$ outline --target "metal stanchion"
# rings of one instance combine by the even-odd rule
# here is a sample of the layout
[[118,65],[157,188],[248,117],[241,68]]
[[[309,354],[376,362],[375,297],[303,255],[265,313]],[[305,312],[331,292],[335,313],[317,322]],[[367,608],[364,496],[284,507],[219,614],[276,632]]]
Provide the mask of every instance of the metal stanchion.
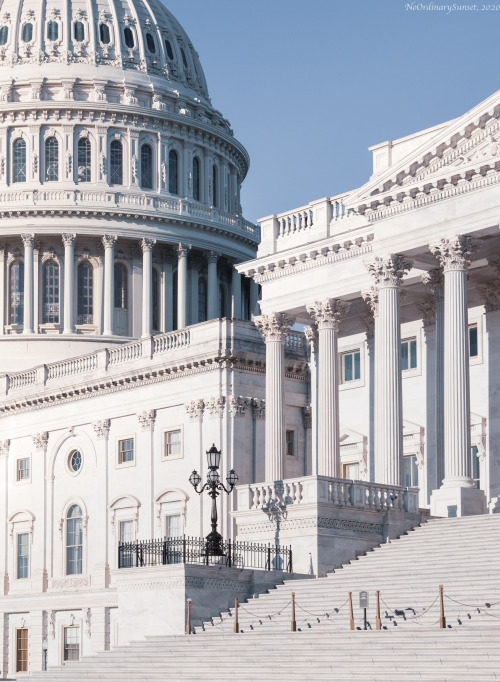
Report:
[[234,633],[239,633],[238,611],[238,599],[239,598],[235,597],[235,616],[234,629]]
[[445,630],[446,626],[446,619],[444,613],[443,591],[443,585],[439,585],[440,605],[440,628]]
[[191,634],[191,600],[189,597],[187,600],[187,615],[186,630],[186,634],[189,635]]
[[292,598],[292,614],[291,627],[291,631],[295,632],[297,628],[296,627],[295,606],[295,592],[291,592]]
[[380,606],[380,591],[376,590],[376,630],[381,630]]
[[352,592],[349,592],[349,602],[350,622],[350,629],[353,630],[355,629],[354,620],[353,610],[352,597]]

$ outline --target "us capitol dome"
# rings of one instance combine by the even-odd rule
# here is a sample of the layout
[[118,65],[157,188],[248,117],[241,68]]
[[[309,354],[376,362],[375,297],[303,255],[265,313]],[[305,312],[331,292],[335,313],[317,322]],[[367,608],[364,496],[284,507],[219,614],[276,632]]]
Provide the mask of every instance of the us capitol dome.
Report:
[[125,0],[118,2],[4,1],[0,10],[0,345],[6,369],[19,369],[55,358],[63,358],[219,317],[248,318],[257,301],[257,286],[237,273],[235,265],[255,256],[260,229],[241,217],[240,188],[249,167],[248,153],[235,138],[228,122],[211,104],[202,66],[190,39],[171,13],[159,1]]

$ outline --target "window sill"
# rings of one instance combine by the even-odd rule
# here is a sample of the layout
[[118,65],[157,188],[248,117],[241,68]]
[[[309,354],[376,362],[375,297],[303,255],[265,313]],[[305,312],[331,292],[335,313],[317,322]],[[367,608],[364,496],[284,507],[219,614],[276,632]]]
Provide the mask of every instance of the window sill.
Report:
[[402,379],[411,378],[418,376],[421,376],[422,372],[420,367],[404,370],[402,370],[401,375],[402,375]]
[[183,459],[185,455],[181,454],[173,454],[171,455],[163,455],[162,457],[162,461],[166,461]]
[[116,468],[118,469],[134,467],[136,466],[136,462],[134,457],[134,460],[130,461],[123,462],[121,463],[117,463]]
[[354,389],[363,387],[365,385],[363,380],[359,379],[360,380],[355,380],[347,382],[340,383],[339,386],[339,390],[343,391],[344,390]]

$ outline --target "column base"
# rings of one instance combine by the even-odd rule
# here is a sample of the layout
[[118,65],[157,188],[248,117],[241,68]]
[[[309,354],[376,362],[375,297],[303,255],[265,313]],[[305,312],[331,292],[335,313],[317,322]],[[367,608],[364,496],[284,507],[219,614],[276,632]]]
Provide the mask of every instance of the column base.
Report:
[[432,492],[430,501],[431,507],[431,515],[439,517],[448,517],[448,518],[483,514],[487,513],[486,497],[484,491],[475,487],[451,486],[442,485],[442,487]]

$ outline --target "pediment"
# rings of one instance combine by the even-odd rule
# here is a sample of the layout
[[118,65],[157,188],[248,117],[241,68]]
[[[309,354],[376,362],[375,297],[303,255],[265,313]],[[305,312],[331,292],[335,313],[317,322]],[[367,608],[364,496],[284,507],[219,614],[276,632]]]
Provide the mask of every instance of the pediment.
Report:
[[431,186],[439,187],[440,182],[455,182],[457,178],[467,178],[467,173],[471,176],[500,163],[500,90],[468,112],[438,130],[436,134],[414,149],[403,158],[385,170],[372,177],[369,182],[353,192],[348,198],[347,202],[350,208],[356,209],[364,205],[368,207],[374,202],[379,203],[384,198],[409,193],[413,186],[420,191],[425,191]]

